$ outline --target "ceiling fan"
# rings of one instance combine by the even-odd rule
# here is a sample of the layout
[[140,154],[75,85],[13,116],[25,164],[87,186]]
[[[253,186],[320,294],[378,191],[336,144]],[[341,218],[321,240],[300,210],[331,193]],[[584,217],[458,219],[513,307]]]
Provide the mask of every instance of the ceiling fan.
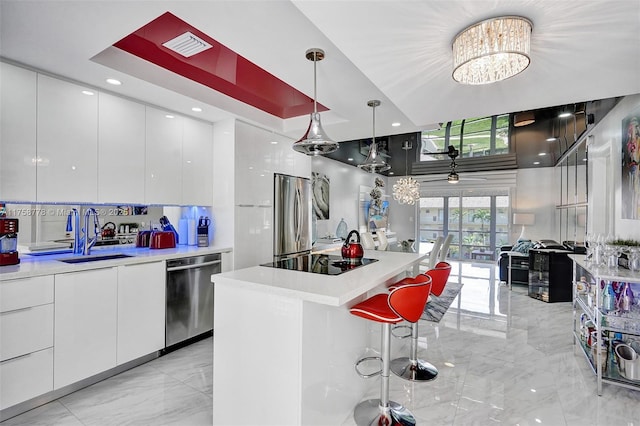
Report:
[[441,178],[427,179],[421,181],[423,182],[448,181],[449,183],[454,184],[458,183],[460,180],[471,181],[483,181],[487,179],[485,178],[460,177],[456,171],[456,164],[455,160],[459,155],[459,151],[453,146],[449,144],[447,151],[430,153],[432,155],[447,155],[451,160],[449,175],[445,178]]

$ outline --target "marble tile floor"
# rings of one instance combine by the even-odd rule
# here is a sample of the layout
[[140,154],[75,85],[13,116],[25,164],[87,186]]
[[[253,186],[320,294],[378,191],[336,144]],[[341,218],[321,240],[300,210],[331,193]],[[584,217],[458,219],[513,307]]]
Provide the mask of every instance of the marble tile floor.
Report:
[[[453,269],[451,279],[464,283],[462,291],[440,323],[420,322],[419,357],[428,360],[439,368],[439,377],[432,382],[414,383],[390,376],[391,399],[403,404],[413,412],[419,425],[565,425],[640,426],[640,391],[604,384],[602,397],[597,395],[595,376],[583,356],[572,342],[572,310],[570,302],[549,304],[527,297],[525,286],[513,286],[512,291],[498,281],[494,264],[452,262]],[[212,339],[209,338],[6,421],[1,425],[210,425],[212,421]],[[379,393],[379,378],[368,379],[368,392],[364,399],[377,397]],[[354,425],[353,417],[349,416],[342,425]]]

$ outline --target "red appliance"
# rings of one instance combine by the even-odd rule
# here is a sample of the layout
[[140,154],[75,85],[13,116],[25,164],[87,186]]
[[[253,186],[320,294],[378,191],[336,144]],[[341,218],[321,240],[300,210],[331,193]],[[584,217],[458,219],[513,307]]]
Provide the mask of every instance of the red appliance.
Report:
[[13,265],[20,263],[20,260],[18,256],[17,245],[18,219],[6,218],[0,218],[0,266]]
[[144,230],[146,231],[139,231],[136,238],[136,247],[149,247],[150,243],[150,238],[152,231],[148,230]]
[[171,231],[154,231],[151,233],[149,247],[151,249],[158,249],[175,248],[176,244],[175,233]]
[[[356,263],[362,259],[364,254],[364,250],[360,242],[360,235],[356,230],[352,230],[348,235],[342,247],[341,252],[343,258],[348,260],[353,263]],[[355,233],[356,241],[351,241],[352,237]]]

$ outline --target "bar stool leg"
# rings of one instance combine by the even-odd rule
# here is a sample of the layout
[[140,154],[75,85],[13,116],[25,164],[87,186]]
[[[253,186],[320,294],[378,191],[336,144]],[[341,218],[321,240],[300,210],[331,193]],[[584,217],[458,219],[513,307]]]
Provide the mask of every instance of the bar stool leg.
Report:
[[418,322],[416,322],[411,325],[412,330],[411,337],[411,346],[410,357],[403,357],[397,358],[391,361],[390,370],[398,376],[406,380],[413,381],[429,381],[435,379],[438,374],[437,368],[431,364],[417,357],[418,337]]
[[361,402],[354,408],[354,418],[357,426],[383,425],[393,425],[412,426],[416,424],[415,418],[410,411],[400,404],[389,400],[390,355],[390,347],[391,323],[382,323],[381,351],[382,365],[380,399],[372,399]]

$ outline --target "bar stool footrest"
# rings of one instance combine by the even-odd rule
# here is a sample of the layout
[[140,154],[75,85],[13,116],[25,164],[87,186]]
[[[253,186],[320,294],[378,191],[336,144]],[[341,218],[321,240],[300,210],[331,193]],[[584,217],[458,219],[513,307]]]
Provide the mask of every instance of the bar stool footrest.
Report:
[[355,369],[358,375],[363,378],[369,378],[374,377],[381,374],[382,372],[382,365],[378,371],[369,374],[365,374],[360,371],[359,369],[359,365],[364,362],[369,361],[375,360],[380,362],[382,364],[382,357],[372,356],[370,357],[366,357],[362,358],[356,362],[355,367]]
[[[410,325],[396,325],[391,328],[391,333],[394,337],[402,339],[411,337],[412,335],[412,326]],[[398,334],[396,333],[402,329],[408,329],[408,334]]]

